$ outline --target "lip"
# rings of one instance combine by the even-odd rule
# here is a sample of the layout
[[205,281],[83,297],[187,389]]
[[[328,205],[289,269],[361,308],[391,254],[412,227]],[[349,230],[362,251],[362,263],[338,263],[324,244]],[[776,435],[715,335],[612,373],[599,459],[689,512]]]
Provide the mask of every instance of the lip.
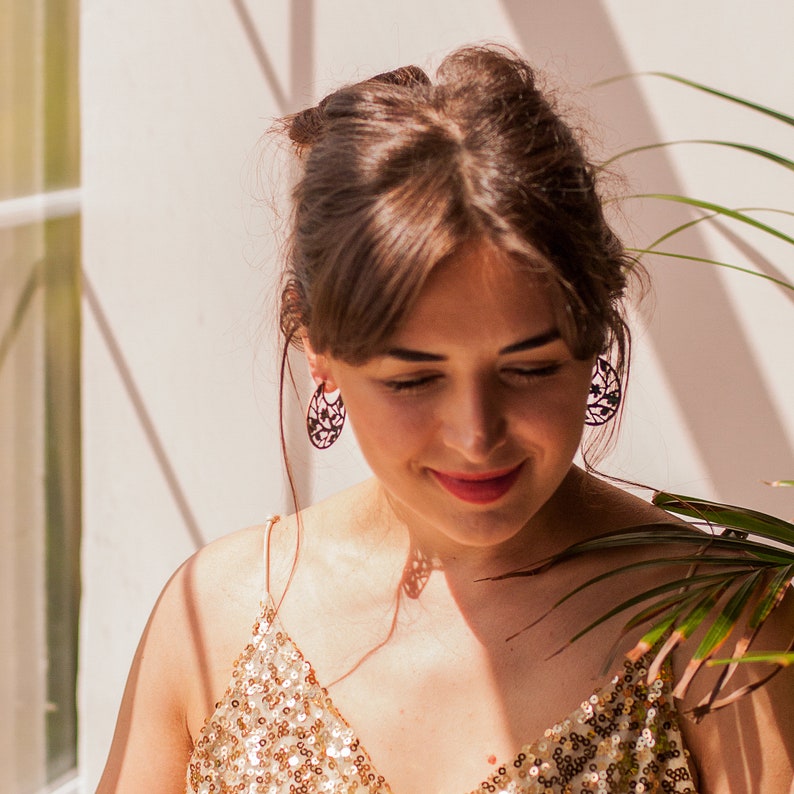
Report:
[[503,497],[510,490],[517,480],[523,465],[523,463],[511,468],[480,473],[456,472],[445,472],[429,469],[436,480],[444,489],[457,498],[465,502],[477,504],[488,504],[496,501]]

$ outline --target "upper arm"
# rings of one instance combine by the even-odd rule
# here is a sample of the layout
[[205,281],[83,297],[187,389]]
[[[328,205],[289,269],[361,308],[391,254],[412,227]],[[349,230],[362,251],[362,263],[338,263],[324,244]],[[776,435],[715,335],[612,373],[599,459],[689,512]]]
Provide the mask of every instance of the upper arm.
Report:
[[188,656],[184,651],[189,631],[183,591],[184,570],[180,569],[165,588],[151,615],[136,652],[128,678],[107,763],[96,794],[120,794],[147,791],[184,793],[187,766],[193,744],[186,723],[186,690],[184,685]]
[[192,558],[176,572],[164,589],[154,608],[138,645],[127,681],[106,766],[96,794],[135,794],[142,791],[173,792],[184,793],[186,769],[194,745],[187,726],[186,713],[192,696],[190,682],[195,680],[195,634],[198,629],[196,601],[190,594],[191,569],[193,562]]
[[262,579],[261,528],[253,527],[224,537],[200,550],[177,571],[165,587],[153,611],[136,652],[126,686],[109,755],[97,794],[138,794],[143,791],[184,794],[187,768],[196,738],[206,718],[211,714],[230,679],[234,660],[250,638],[251,627],[258,613]]

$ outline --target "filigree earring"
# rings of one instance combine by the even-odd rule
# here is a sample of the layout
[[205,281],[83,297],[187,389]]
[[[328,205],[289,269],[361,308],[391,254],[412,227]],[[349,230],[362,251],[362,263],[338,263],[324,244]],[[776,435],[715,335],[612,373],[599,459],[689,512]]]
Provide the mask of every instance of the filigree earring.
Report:
[[311,443],[318,449],[327,449],[338,439],[341,434],[345,423],[346,411],[340,394],[335,401],[331,402],[327,399],[325,391],[325,384],[323,381],[316,389],[309,403],[306,419],[307,430]]
[[619,376],[613,366],[604,357],[598,357],[596,363],[588,397],[585,424],[592,426],[600,426],[614,418],[618,411],[622,397],[622,388]]

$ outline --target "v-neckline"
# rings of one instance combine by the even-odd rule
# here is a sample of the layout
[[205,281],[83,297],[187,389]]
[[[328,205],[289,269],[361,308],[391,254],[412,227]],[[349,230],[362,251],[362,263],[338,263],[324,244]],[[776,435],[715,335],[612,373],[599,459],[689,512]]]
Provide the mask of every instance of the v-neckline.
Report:
[[[353,740],[357,745],[358,751],[366,760],[375,776],[384,782],[378,789],[378,794],[396,794],[387,779],[379,770],[368,750],[356,731],[338,707],[328,690],[317,677],[313,664],[309,661],[279,618],[278,611],[269,593],[261,604],[261,611],[256,625],[263,620],[267,623],[267,630],[260,633],[260,642],[272,632],[281,632],[283,639],[298,656],[305,672],[303,678],[313,678],[324,697],[324,703],[329,711],[351,734]],[[613,692],[620,679],[620,674],[615,672],[606,684],[595,688],[592,693],[567,715],[554,723],[544,731],[544,735],[530,742],[524,743],[514,755],[503,763],[497,764],[495,771],[483,780],[473,789],[467,789],[463,794],[480,794],[484,791],[497,791],[500,777],[506,776],[508,768],[513,767],[516,773],[529,762],[529,767],[533,765],[533,759],[545,750],[542,746],[547,741],[554,742],[547,736],[560,726],[577,723],[579,716],[583,717],[588,704],[593,705]],[[268,613],[272,614],[272,618],[268,619]]]

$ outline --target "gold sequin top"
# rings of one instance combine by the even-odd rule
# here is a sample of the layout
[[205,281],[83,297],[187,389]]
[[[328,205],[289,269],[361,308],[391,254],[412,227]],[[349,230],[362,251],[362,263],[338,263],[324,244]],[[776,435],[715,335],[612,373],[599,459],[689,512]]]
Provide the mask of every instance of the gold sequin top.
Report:
[[[314,670],[280,624],[269,596],[254,627],[253,639],[237,659],[227,691],[200,733],[186,772],[188,794],[377,794],[391,794],[391,789],[324,688],[318,683]],[[623,672],[582,703],[573,713],[548,729],[540,739],[528,744],[470,793],[491,792],[502,794],[578,794],[585,792],[671,792],[694,794],[695,790],[673,705],[669,671],[647,685],[645,659],[635,664],[626,663]]]

